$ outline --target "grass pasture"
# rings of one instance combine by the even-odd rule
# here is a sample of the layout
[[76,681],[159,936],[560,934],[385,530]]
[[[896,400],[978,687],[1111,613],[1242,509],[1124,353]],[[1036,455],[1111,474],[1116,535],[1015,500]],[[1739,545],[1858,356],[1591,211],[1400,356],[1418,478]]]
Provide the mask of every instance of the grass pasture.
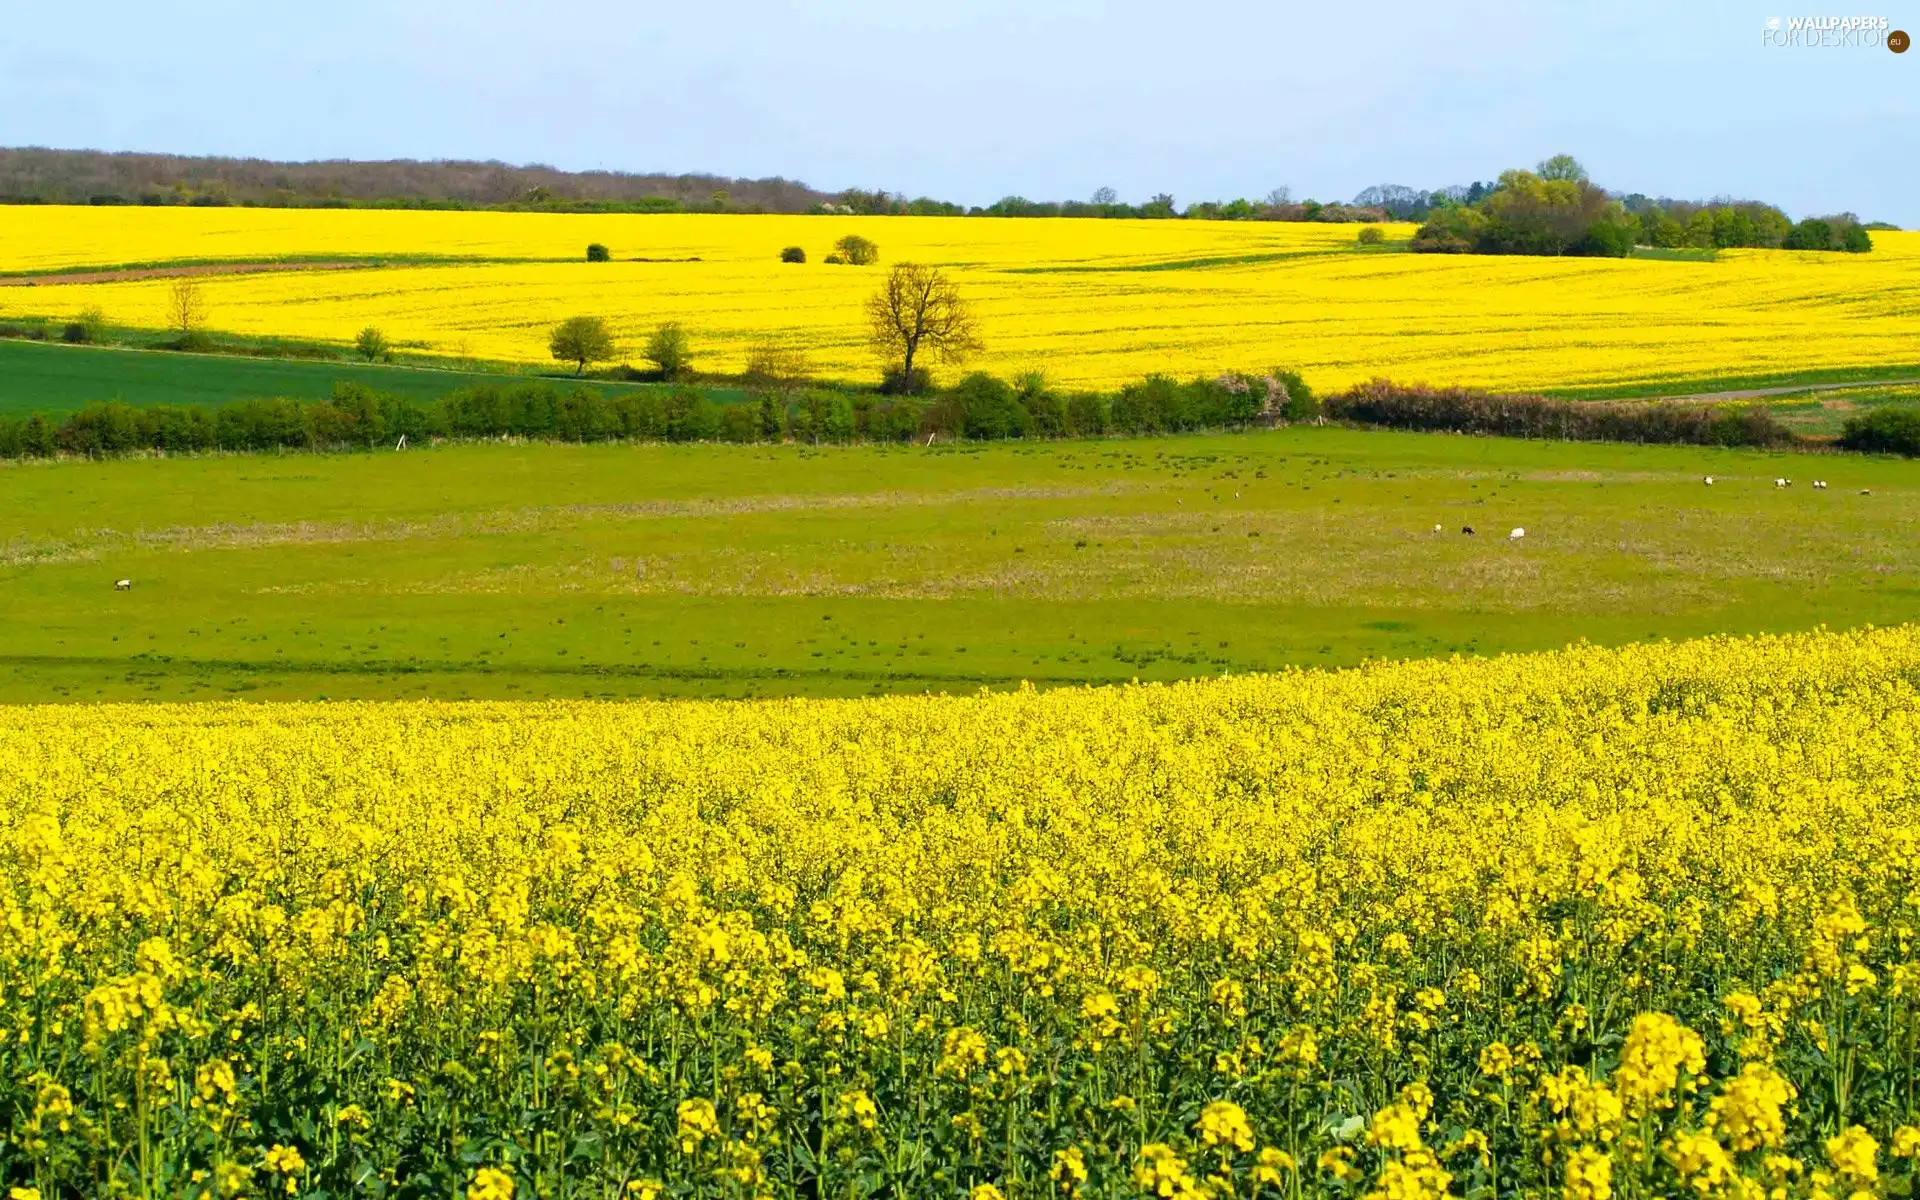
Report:
[[[140,406],[164,404],[217,406],[248,398],[279,397],[318,400],[330,395],[336,382],[349,381],[425,403],[464,386],[525,381],[500,374],[370,364],[100,348],[0,339],[0,416],[22,416],[35,412],[54,415],[80,410],[89,402],[116,400]],[[637,386],[591,380],[591,386],[607,392]]]
[[0,471],[0,700],[209,698],[847,695],[1161,679],[1398,657],[1552,648],[1568,643],[1893,623],[1920,617],[1920,484],[1910,463],[1867,458],[1498,440],[1298,427],[1258,434],[962,448],[479,444],[380,454],[302,454],[15,464]]
[[1766,402],[1777,418],[1796,433],[1817,437],[1838,437],[1848,418],[1885,405],[1920,406],[1920,383],[1870,385],[1820,390],[1767,398]]

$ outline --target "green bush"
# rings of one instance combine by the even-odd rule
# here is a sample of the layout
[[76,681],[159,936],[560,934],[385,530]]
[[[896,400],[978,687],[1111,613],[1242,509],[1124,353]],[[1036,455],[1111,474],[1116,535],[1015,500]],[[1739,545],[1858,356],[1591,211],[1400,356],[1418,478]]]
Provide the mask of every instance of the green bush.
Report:
[[1107,397],[1098,393],[1076,393],[1067,398],[1065,405],[1066,430],[1069,435],[1083,437],[1098,436],[1106,433],[1110,427],[1109,403]]
[[876,442],[903,442],[917,439],[932,431],[923,428],[928,405],[915,398],[903,397],[876,399],[860,397],[854,403],[857,436]]
[[678,321],[661,323],[650,337],[643,356],[655,364],[661,379],[671,382],[683,377],[690,368],[692,356],[689,337]]
[[929,369],[915,366],[909,378],[898,366],[891,366],[884,371],[879,391],[885,395],[923,395],[933,390],[933,379]]
[[1052,438],[1063,436],[1067,431],[1068,420],[1065,401],[1048,387],[1045,374],[1034,370],[1023,375],[1015,382],[1016,399],[1027,414],[1027,436]]
[[382,330],[375,326],[370,325],[363,328],[357,335],[355,341],[355,349],[357,354],[370,363],[380,360],[392,361],[391,347]]
[[586,260],[590,262],[608,262],[612,260],[609,250],[604,244],[592,243],[586,247]]
[[855,415],[852,403],[847,396],[839,392],[822,389],[813,389],[804,393],[794,405],[788,417],[788,426],[794,440],[813,443],[852,441],[856,431]]
[[1384,231],[1377,225],[1369,224],[1362,227],[1358,232],[1357,239],[1359,245],[1370,246],[1383,244],[1385,240]]
[[761,427],[759,405],[730,404],[721,407],[718,434],[720,440],[733,443],[751,443],[761,441]]
[[1012,388],[1004,382],[984,372],[975,372],[966,376],[949,391],[949,398],[959,410],[961,434],[971,440],[997,440],[1021,437],[1026,434],[1029,422],[1027,411],[1018,401]]
[[1900,454],[1910,457],[1920,457],[1920,407],[1880,407],[1849,418],[1845,423],[1840,441],[1845,448],[1863,452]]
[[1277,367],[1269,370],[1269,377],[1284,390],[1286,398],[1281,409],[1282,418],[1289,421],[1302,421],[1311,420],[1321,415],[1322,407],[1313,390],[1298,372]]
[[1627,257],[1632,253],[1636,231],[1630,226],[1620,222],[1604,220],[1590,225],[1584,235],[1567,250],[1569,255],[1600,257]]
[[1485,223],[1485,217],[1476,209],[1459,205],[1447,205],[1430,212],[1428,221],[1417,230],[1408,248],[1416,253],[1466,253],[1472,251]]
[[797,264],[806,262],[806,253],[803,247],[797,246],[788,246],[782,250],[780,257],[783,263]]
[[699,389],[683,387],[674,390],[663,402],[664,418],[663,435],[667,441],[682,442],[712,440],[718,435],[720,428],[720,415],[715,405]]
[[862,236],[849,234],[836,241],[836,249],[841,260],[849,265],[864,266],[877,262],[879,255],[879,249],[876,243]]

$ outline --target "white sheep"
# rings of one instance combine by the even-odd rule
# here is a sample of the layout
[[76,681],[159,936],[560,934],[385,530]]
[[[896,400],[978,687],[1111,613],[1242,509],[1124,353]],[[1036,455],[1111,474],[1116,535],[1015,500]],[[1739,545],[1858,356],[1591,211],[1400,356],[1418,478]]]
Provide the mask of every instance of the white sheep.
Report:
[[1788,486],[1789,480],[1782,478],[1776,478],[1773,485],[1777,488],[1784,488]]
[[1436,523],[1433,529],[1434,534],[1443,532],[1443,525]]
[[115,586],[115,591],[130,591],[132,584],[131,579],[121,579],[116,581]]
[[1820,480],[1815,480],[1812,484],[1813,488],[1823,490],[1827,488],[1827,482]]
[[1712,486],[1716,479],[1710,475],[1704,476],[1704,484],[1708,486]]
[[1508,536],[1510,541],[1522,539],[1526,534],[1524,527],[1514,527]]

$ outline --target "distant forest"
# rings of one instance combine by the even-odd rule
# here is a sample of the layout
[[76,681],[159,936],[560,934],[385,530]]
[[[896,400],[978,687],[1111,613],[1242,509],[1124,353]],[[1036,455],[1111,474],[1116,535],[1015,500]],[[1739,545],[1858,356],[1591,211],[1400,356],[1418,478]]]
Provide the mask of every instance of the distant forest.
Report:
[[[1112,188],[1101,188],[1086,200],[1036,201],[1015,195],[981,207],[858,187],[826,193],[793,179],[565,171],[547,166],[465,161],[333,161],[282,163],[253,159],[0,147],[0,204],[36,204],[467,209],[568,212],[706,212],[1232,220],[1338,223],[1417,222],[1424,226],[1413,248],[1508,253],[1617,253],[1636,244],[1661,247],[1794,246],[1804,239],[1807,248],[1859,249],[1860,229],[1891,228],[1842,214],[1795,226],[1772,205],[1724,199],[1693,202],[1607,192],[1590,184],[1575,161],[1563,154],[1542,164],[1542,174],[1509,171],[1498,180],[1424,190],[1389,183],[1367,188],[1346,203],[1294,198],[1289,187],[1276,187],[1258,199],[1197,201],[1181,207],[1164,192],[1137,204],[1120,200]],[[1524,249],[1497,235],[1516,222],[1501,215],[1524,199],[1533,208],[1558,200],[1554,237],[1529,230]],[[1530,196],[1543,182],[1551,196]],[[1578,196],[1557,195],[1570,186]]]
[[0,150],[0,203],[296,207],[472,208],[580,211],[730,211],[785,213],[816,211],[836,198],[782,178],[750,180],[707,175],[647,175],[597,171],[569,172],[541,165],[515,166],[497,162],[443,161],[331,161],[284,163],[250,159],[22,148]]

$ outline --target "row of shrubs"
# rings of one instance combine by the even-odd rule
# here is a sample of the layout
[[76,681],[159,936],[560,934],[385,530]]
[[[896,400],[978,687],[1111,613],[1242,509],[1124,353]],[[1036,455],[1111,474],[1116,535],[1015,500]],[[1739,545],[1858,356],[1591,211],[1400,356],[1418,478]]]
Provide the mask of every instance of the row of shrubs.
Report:
[[[820,388],[762,388],[741,403],[718,404],[696,388],[605,393],[581,385],[565,391],[546,384],[475,387],[424,404],[342,382],[329,400],[255,399],[218,407],[96,403],[63,418],[0,419],[0,457],[111,456],[146,450],[177,451],[367,448],[435,438],[525,438],[572,442],[612,440],[849,443],[946,439],[987,440],[1157,434],[1327,418],[1356,425],[1543,439],[1780,448],[1803,443],[1761,406],[1590,402],[1372,381],[1319,401],[1295,373],[1276,371],[1264,376],[1231,374],[1182,382],[1157,375],[1110,393],[1056,393],[1036,374],[1010,382],[977,372],[935,397],[885,396]],[[1849,419],[1839,445],[1851,450],[1920,456],[1920,409],[1885,407]]]
[[1662,403],[1609,403],[1555,399],[1539,395],[1493,393],[1477,389],[1410,386],[1377,379],[1326,399],[1325,414],[1340,421],[1409,430],[1485,434],[1538,439],[1733,446],[1780,447],[1798,444],[1802,439],[1775,419],[1764,407],[1747,405],[1697,405]]
[[546,383],[462,388],[427,404],[377,392],[357,383],[338,383],[328,400],[250,399],[220,407],[95,403],[63,418],[0,419],[0,457],[107,456],[145,450],[171,451],[370,448],[409,439],[518,437],[573,442],[620,440],[758,442],[790,439],[804,442],[905,441],[934,437],[980,440],[1160,433],[1243,426],[1257,421],[1311,417],[1319,412],[1311,391],[1296,373],[1280,371],[1265,376],[1231,375],[1181,382],[1156,376],[1109,394],[1056,392],[1037,374],[1010,383],[979,372],[934,397],[890,396],[774,384],[756,388],[743,403],[716,403],[697,388],[631,390],[608,395],[589,387],[558,388]]
[[1920,407],[1876,407],[1847,419],[1839,443],[1847,449],[1870,453],[1891,453],[1920,458]]

